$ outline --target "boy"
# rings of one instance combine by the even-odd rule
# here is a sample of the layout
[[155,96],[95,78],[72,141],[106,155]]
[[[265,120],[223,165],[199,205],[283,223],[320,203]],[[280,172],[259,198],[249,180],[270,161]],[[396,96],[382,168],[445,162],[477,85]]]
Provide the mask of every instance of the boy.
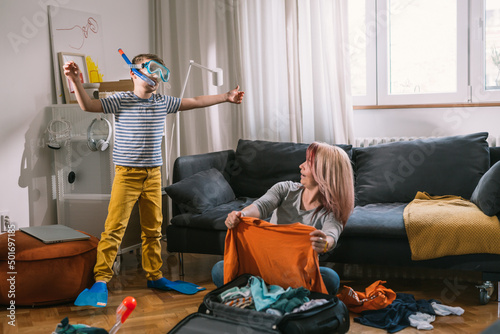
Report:
[[161,146],[164,122],[167,114],[183,110],[206,107],[224,102],[241,103],[244,93],[239,91],[239,86],[225,94],[200,96],[192,98],[178,98],[156,94],[160,78],[164,81],[168,80],[168,70],[161,59],[153,54],[140,54],[131,61],[142,73],[153,81],[154,87],[131,70],[130,74],[134,84],[134,92],[121,92],[101,100],[92,100],[86,93],[79,79],[80,72],[78,66],[73,62],[69,62],[64,65],[64,73],[75,87],[75,95],[82,110],[90,112],[113,113],[115,118],[115,141],[113,151],[113,159],[115,166],[115,174],[104,232],[101,236],[97,251],[97,261],[94,269],[95,283],[90,290],[85,289],[78,297],[74,305],[87,306],[106,307],[108,295],[106,283],[111,280],[113,273],[112,267],[134,204],[138,199],[141,220],[142,256],[142,265],[146,273],[148,287],[165,290],[173,289],[190,294],[195,293],[202,288],[195,285],[174,283],[164,278],[160,269],[162,265],[160,240],[162,220],[161,175],[160,167],[162,163]]

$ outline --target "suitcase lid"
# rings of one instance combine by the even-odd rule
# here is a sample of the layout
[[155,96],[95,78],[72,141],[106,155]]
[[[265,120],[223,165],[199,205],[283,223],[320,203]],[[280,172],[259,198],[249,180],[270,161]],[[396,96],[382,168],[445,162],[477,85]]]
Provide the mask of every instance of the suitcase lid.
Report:
[[227,319],[215,317],[200,313],[193,313],[186,317],[167,333],[170,334],[174,334],[178,333],[183,334],[209,334],[232,333],[243,333],[254,334],[263,333],[276,334],[280,331],[273,331],[266,328],[255,329],[245,324],[240,323]]

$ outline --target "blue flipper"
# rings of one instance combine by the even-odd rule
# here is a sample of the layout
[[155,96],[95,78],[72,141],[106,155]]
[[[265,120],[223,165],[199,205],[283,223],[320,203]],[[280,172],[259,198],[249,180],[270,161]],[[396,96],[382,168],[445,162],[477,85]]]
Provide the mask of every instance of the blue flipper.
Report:
[[74,305],[79,306],[105,307],[107,304],[108,296],[108,292],[106,283],[102,282],[96,282],[90,289],[86,289],[80,293],[76,300],[75,299]]
[[179,280],[175,281],[171,281],[163,277],[163,278],[153,281],[147,281],[147,288],[153,288],[167,291],[172,290],[177,291],[181,293],[190,295],[206,289],[206,288],[200,286],[193,283],[183,281]]

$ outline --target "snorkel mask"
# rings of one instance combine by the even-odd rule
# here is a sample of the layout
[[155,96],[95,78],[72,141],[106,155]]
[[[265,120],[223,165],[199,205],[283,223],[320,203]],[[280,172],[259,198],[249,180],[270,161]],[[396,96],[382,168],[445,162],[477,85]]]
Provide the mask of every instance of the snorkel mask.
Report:
[[148,73],[152,75],[157,78],[161,79],[164,82],[168,82],[170,74],[170,72],[168,68],[162,64],[154,60],[148,60],[150,61],[140,64],[134,64],[130,65],[131,68],[142,69],[146,69]]
[[149,74],[151,74],[165,82],[167,82],[169,78],[170,71],[163,65],[157,62],[152,60],[142,64],[132,64],[121,48],[118,51],[134,73],[148,84],[153,87],[155,87],[157,83],[139,70],[138,69],[146,68]]

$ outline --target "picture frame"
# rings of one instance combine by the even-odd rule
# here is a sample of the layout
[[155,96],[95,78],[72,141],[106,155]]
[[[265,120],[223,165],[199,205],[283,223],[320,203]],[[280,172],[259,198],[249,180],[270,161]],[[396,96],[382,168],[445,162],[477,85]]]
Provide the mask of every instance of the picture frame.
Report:
[[80,70],[80,80],[82,83],[88,83],[89,81],[88,73],[87,69],[85,56],[84,54],[64,52],[59,52],[58,55],[60,72],[62,83],[64,93],[65,103],[77,103],[75,92],[75,88],[72,82],[65,76],[63,67],[66,62],[70,61],[74,61],[78,66]]

